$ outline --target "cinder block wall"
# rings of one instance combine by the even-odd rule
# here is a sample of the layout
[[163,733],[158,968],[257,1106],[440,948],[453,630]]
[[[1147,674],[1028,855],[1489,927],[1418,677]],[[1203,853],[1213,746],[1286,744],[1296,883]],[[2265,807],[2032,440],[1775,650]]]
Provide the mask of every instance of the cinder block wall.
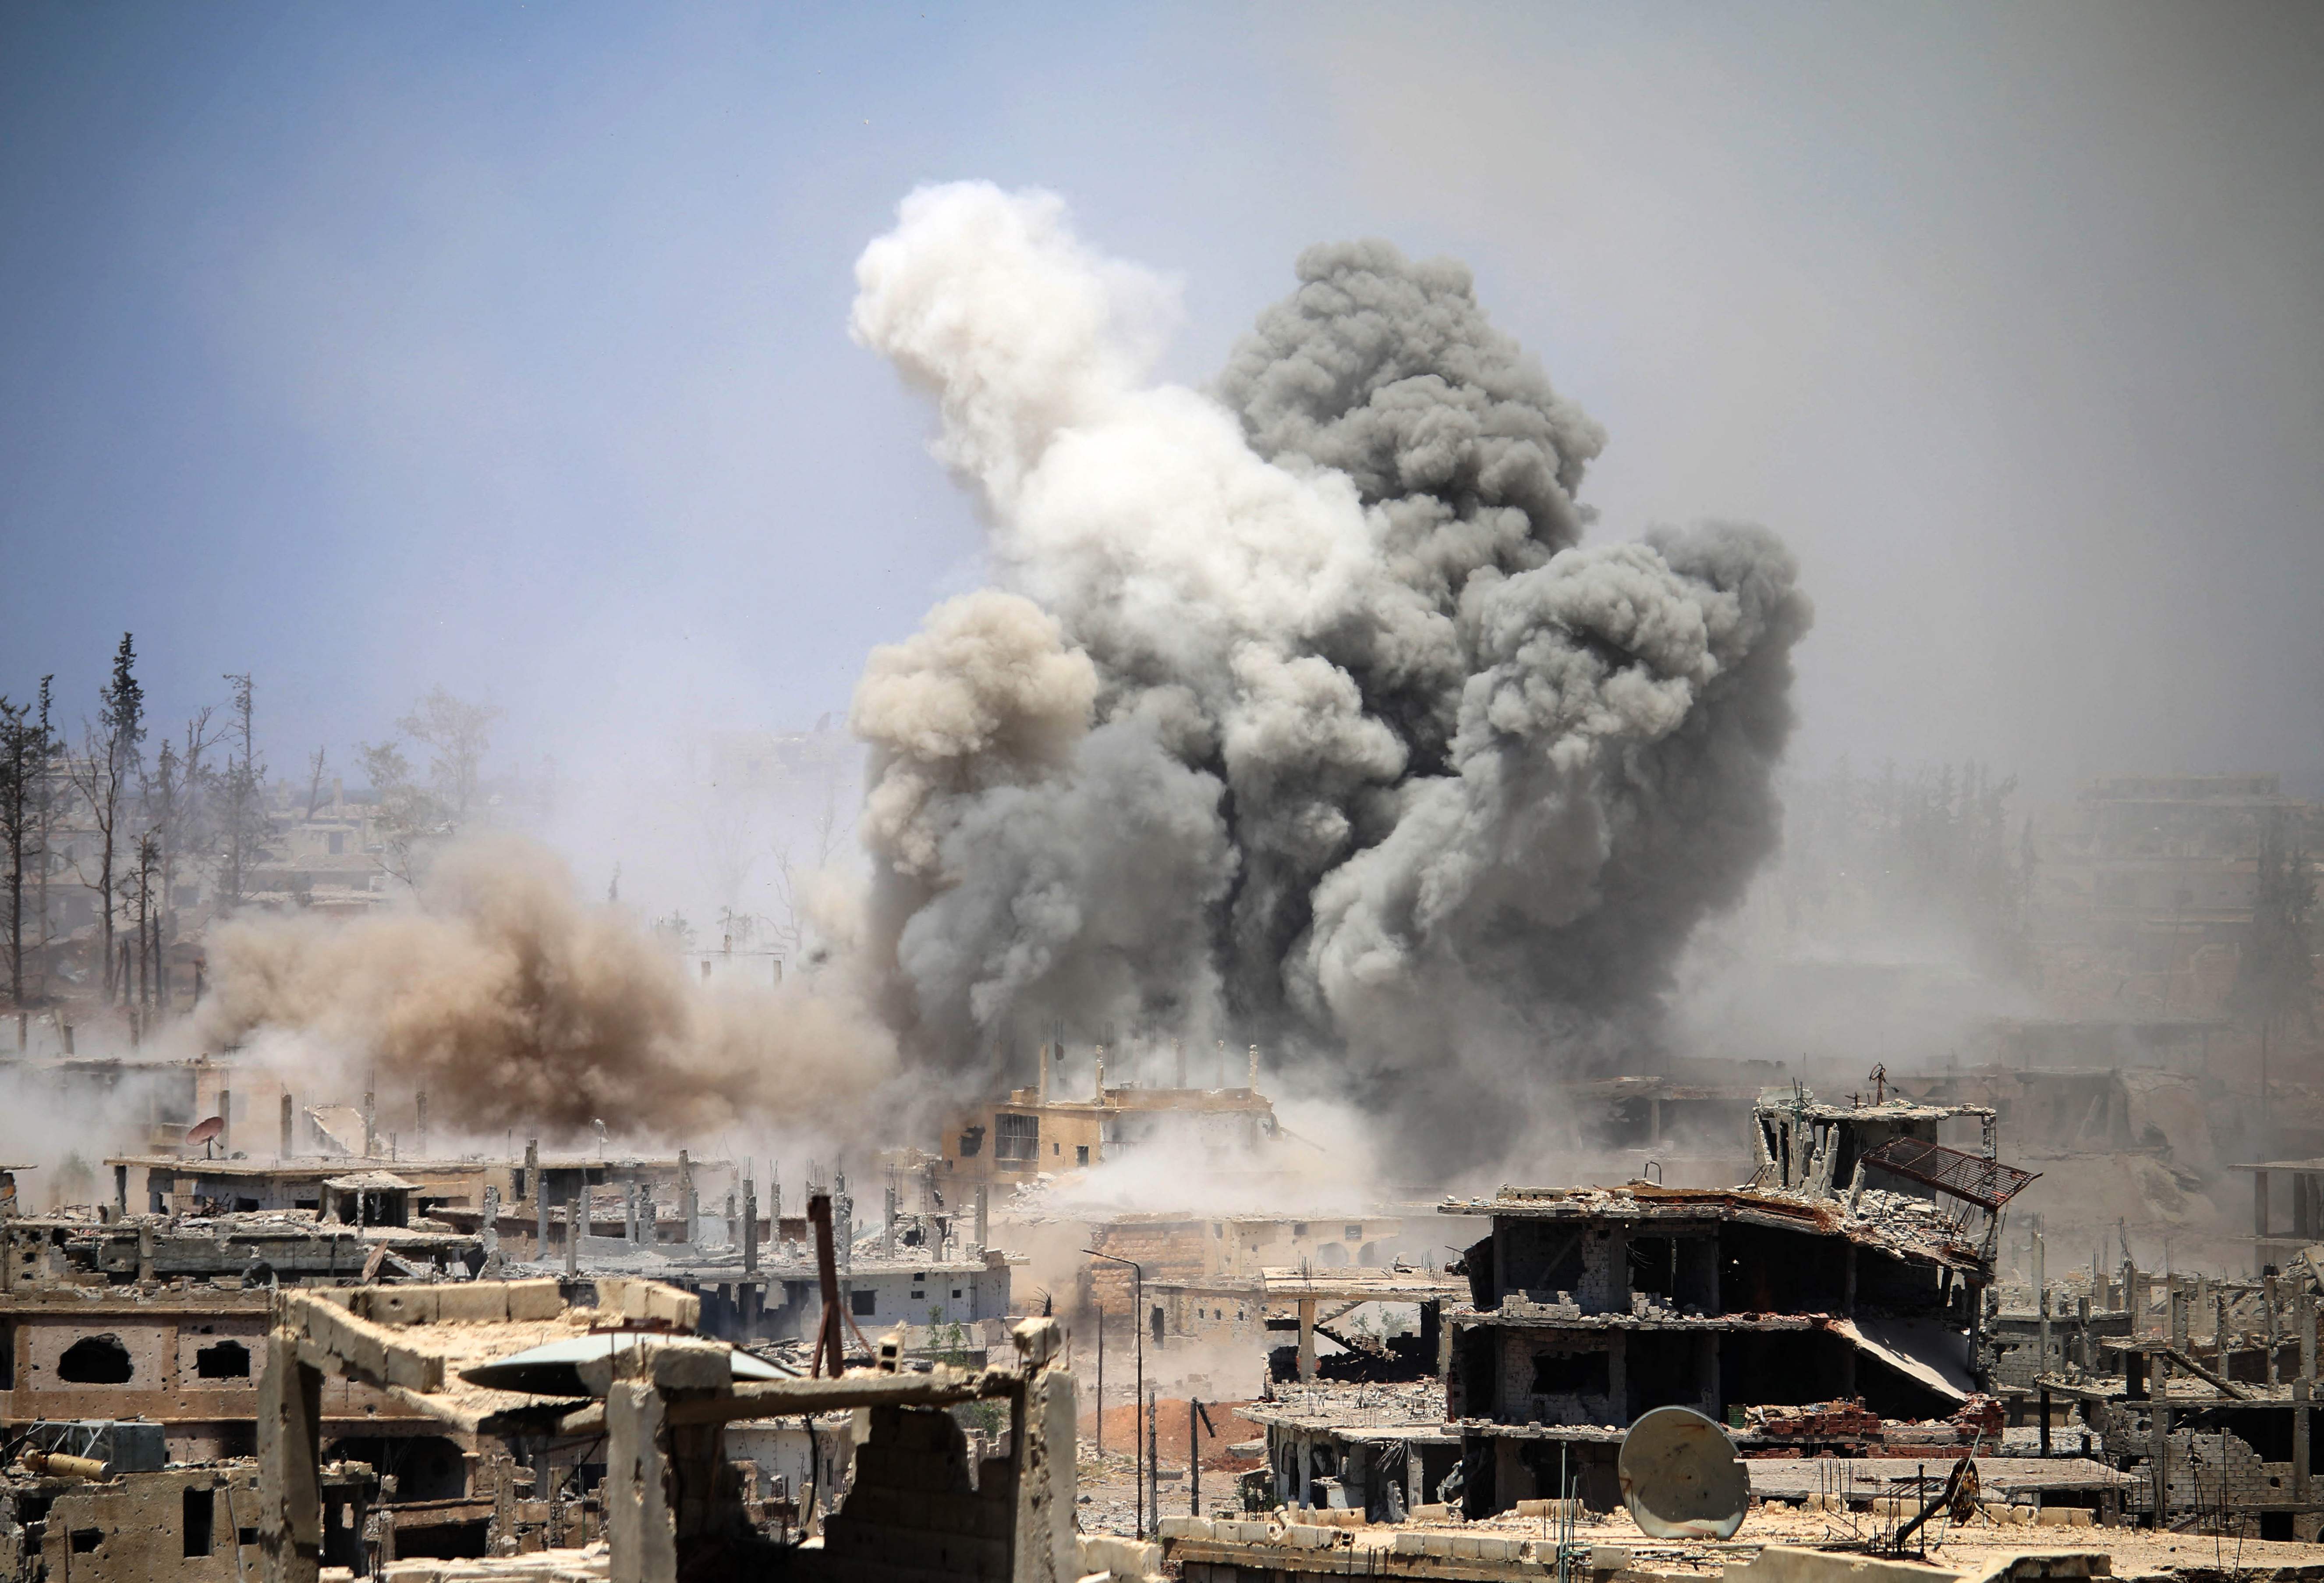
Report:
[[890,1579],[904,1570],[960,1578],[1006,1580],[1012,1573],[1011,1539],[1017,1501],[1011,1466],[1006,1457],[985,1459],[972,1484],[964,1436],[951,1414],[940,1409],[883,1406],[871,1410],[871,1436],[856,1453],[854,1479],[844,1504],[827,1523],[824,1562],[817,1574],[837,1579]]

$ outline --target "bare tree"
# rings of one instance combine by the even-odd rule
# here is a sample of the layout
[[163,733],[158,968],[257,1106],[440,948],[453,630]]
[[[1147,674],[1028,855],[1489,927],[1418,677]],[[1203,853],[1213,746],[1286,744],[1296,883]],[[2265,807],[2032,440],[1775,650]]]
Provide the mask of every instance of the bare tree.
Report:
[[139,779],[145,727],[143,689],[135,675],[133,635],[125,632],[117,649],[109,681],[101,689],[97,724],[84,723],[84,751],[69,766],[69,773],[97,831],[97,873],[94,879],[76,863],[82,883],[98,894],[105,997],[110,1002],[118,987],[115,944],[120,875],[116,865],[119,844],[127,833],[123,821],[130,814],[131,785]]
[[159,918],[155,894],[161,861],[161,843],[157,834],[150,829],[139,838],[134,880],[137,942],[135,997],[142,1010],[157,1004],[161,981],[158,927]]
[[[36,893],[35,908],[39,924],[38,945],[45,963],[45,953],[51,939],[48,884],[52,865],[51,834],[59,801],[59,782],[63,771],[64,742],[53,725],[52,675],[41,680],[34,726],[41,739],[47,745],[47,754],[32,784],[32,821],[36,833]],[[44,964],[41,995],[46,999],[47,982]]]
[[156,993],[152,1004],[162,1011],[169,1009],[169,977],[163,955],[167,940],[177,936],[177,867],[181,853],[198,849],[203,831],[204,792],[209,773],[203,762],[211,744],[211,708],[206,705],[187,721],[182,747],[165,735],[157,754],[155,771],[144,788],[150,826],[141,846],[142,900],[148,915],[141,934],[141,949],[150,954]]
[[45,701],[51,678],[42,679],[42,706],[15,705],[0,696],[0,843],[5,843],[8,894],[6,924],[12,1004],[23,1005],[23,891],[28,857],[45,863],[45,856],[37,852],[42,786],[56,749],[49,730]]
[[314,819],[317,807],[319,803],[319,791],[326,767],[327,749],[319,745],[310,756],[309,764],[310,776],[309,791],[307,801],[305,818],[310,821]]
[[[788,843],[776,844],[777,873],[774,884],[781,917],[770,921],[770,931],[775,942],[794,958],[807,955],[808,929],[798,893],[798,876]],[[811,868],[817,871],[827,867],[837,855],[849,826],[841,814],[836,781],[827,781],[825,800],[816,821],[814,856]]]
[[384,873],[413,887],[424,875],[427,838],[447,831],[443,810],[428,792],[412,782],[410,763],[392,740],[378,745],[358,743],[356,755],[377,805],[373,825],[381,840],[378,860]]
[[476,792],[482,758],[489,747],[491,725],[503,715],[496,707],[461,701],[438,685],[419,702],[413,712],[396,722],[399,730],[431,750],[430,772],[434,788],[454,823],[466,825]]
[[212,775],[204,760],[215,739],[210,728],[213,708],[205,705],[186,723],[182,746],[165,736],[157,755],[156,770],[146,792],[153,829],[161,839],[160,911],[174,928],[176,869],[180,854],[200,849],[205,831],[206,793]]
[[[255,758],[254,736],[254,690],[251,672],[225,675],[233,690],[225,736],[229,747],[224,775],[223,808],[226,859],[220,900],[227,907],[237,905],[247,896],[248,870],[267,855],[272,831],[265,814],[263,791],[265,764]],[[241,749],[238,761],[232,750]]]

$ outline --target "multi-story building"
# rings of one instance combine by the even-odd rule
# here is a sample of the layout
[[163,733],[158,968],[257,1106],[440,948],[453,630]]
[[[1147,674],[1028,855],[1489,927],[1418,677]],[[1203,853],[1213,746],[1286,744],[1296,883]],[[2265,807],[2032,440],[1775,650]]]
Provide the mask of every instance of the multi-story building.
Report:
[[1241,1087],[1226,1087],[1231,1074],[1220,1069],[1218,1088],[1194,1087],[1186,1058],[1177,1058],[1169,1087],[1107,1082],[1105,1051],[1093,1052],[1092,1082],[1084,1097],[1065,1097],[1059,1048],[1045,1043],[1040,1048],[1038,1082],[961,1113],[944,1134],[940,1166],[944,1190],[977,1184],[1010,1185],[1105,1162],[1143,1146],[1168,1144],[1185,1148],[1191,1159],[1213,1158],[1223,1168],[1250,1170],[1273,1148],[1297,1149],[1280,1131],[1270,1101],[1258,1091],[1258,1051],[1252,1047]]

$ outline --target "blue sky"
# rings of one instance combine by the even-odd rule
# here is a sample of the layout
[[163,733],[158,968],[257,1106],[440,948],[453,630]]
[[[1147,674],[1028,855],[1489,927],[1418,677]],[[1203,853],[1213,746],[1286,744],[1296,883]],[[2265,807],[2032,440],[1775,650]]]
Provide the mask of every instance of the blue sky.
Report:
[[979,576],[977,522],[926,453],[930,414],[844,332],[853,259],[916,181],[974,177],[1061,191],[1093,243],[1180,277],[1186,317],[1167,372],[1200,381],[1314,240],[1364,234],[1470,261],[1489,309],[1612,434],[1586,490],[1612,535],[1698,514],[1763,519],[1800,550],[1821,622],[1802,656],[1803,756],[1990,757],[2053,789],[2100,769],[2324,766],[2324,524],[2323,9],[2220,6],[833,7],[15,5],[0,13],[0,533],[9,569],[0,690],[19,695],[50,670],[77,715],[124,628],[134,629],[162,713],[222,697],[221,671],[254,671],[267,748],[283,773],[319,742],[341,763],[435,682],[503,706],[509,757],[643,758],[674,725],[798,727],[844,707],[864,653]]

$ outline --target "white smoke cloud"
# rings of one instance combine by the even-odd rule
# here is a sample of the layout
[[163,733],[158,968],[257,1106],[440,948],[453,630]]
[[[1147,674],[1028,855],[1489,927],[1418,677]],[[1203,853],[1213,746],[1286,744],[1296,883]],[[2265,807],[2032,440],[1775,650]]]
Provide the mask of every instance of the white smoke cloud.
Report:
[[1561,1058],[1544,1044],[1650,1004],[1697,920],[1735,899],[1779,830],[1769,776],[1789,731],[1789,651],[1810,620],[1789,554],[1762,529],[1710,524],[1587,549],[1576,489],[1604,437],[1480,311],[1459,264],[1409,262],[1380,242],[1311,249],[1296,295],[1263,316],[1213,393],[1144,382],[1172,303],[1167,283],[1080,242],[1056,197],[971,183],[920,190],[859,262],[853,332],[938,399],[937,454],[981,495],[1003,592],[947,603],[911,643],[875,653],[856,705],[856,729],[875,745],[864,832],[876,868],[868,935],[891,985],[885,1006],[911,1050],[965,1068],[1013,1030],[1225,1032],[1337,1053],[1378,1094],[1425,1088],[1449,1125],[1481,1125],[1472,1103],[1483,1078]]

